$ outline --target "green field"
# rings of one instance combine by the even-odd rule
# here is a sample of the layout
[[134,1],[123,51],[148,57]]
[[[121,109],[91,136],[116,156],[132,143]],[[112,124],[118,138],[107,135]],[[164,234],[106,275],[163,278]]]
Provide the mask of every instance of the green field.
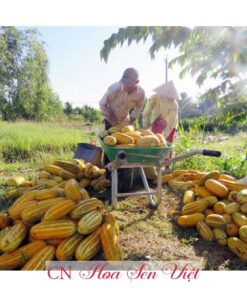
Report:
[[[24,122],[23,121],[12,123],[0,122],[0,171],[11,172],[21,171],[27,169],[36,169],[41,165],[49,163],[56,159],[62,159],[67,160],[72,159],[77,143],[88,142],[95,139],[95,134],[100,128],[98,125],[91,130],[77,123],[73,122],[64,124],[58,123],[42,123]],[[175,142],[175,151],[176,155],[182,154],[191,149],[201,148],[218,150],[222,152],[222,157],[217,159],[212,157],[194,156],[174,165],[174,168],[188,168],[209,171],[216,169],[226,171],[239,178],[243,176],[247,173],[247,164],[245,160],[247,153],[247,133],[240,133],[234,136],[229,136],[222,139],[223,135],[218,135],[220,141],[215,140],[212,142],[207,140],[207,135],[192,128],[189,134],[180,130],[178,137]]]
[[94,138],[95,138],[95,133],[77,124],[73,123],[67,124],[63,126],[59,123],[42,123],[24,122],[8,123],[0,121],[0,171],[13,172],[28,169],[36,169],[41,165],[49,163],[56,159],[72,159],[77,143],[88,142]]

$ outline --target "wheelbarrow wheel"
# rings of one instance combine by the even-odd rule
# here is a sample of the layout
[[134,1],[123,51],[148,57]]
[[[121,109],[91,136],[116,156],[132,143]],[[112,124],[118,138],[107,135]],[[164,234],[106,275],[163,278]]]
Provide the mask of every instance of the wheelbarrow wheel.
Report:
[[149,208],[154,210],[158,208],[159,204],[158,203],[152,204],[154,203],[149,202],[148,206]]

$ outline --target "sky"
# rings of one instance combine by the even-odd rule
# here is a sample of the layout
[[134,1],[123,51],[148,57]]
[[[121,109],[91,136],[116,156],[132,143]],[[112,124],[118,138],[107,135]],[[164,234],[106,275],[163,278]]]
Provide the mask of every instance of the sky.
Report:
[[[43,27],[37,27],[41,34],[41,38],[45,43],[45,48],[49,61],[49,76],[51,85],[53,89],[59,96],[62,102],[71,102],[74,107],[79,106],[81,107],[86,104],[96,108],[99,106],[99,101],[103,96],[109,86],[120,79],[124,70],[129,67],[135,67],[139,72],[140,85],[145,89],[146,97],[150,97],[153,93],[152,89],[165,82],[165,59],[167,55],[169,61],[174,55],[174,51],[167,52],[163,49],[158,52],[155,59],[152,61],[148,51],[153,41],[149,39],[145,42],[134,43],[129,46],[125,43],[122,47],[119,45],[111,52],[107,63],[100,59],[100,51],[105,40],[118,31],[119,27],[85,26],[57,26]],[[195,97],[199,89],[190,75],[181,81],[178,76],[179,72],[177,67],[174,70],[168,70],[168,80],[173,80],[179,92],[187,92],[190,96]],[[24,29],[28,27],[20,27],[20,29]]]

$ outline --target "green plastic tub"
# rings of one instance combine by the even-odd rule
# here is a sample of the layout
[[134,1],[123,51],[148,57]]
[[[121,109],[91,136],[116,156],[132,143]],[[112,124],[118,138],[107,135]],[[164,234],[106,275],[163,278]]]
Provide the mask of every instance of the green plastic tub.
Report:
[[126,153],[127,157],[127,161],[130,163],[156,163],[160,160],[165,159],[166,157],[173,148],[172,144],[167,142],[168,146],[169,147],[124,147],[124,148],[105,145],[100,137],[98,137],[100,143],[103,149],[107,156],[110,160],[111,161],[115,160],[118,153],[122,151]]

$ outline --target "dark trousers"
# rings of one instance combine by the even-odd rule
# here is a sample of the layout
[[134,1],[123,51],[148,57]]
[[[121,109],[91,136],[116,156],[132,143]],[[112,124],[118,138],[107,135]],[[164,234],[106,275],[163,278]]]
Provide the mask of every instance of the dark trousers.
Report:
[[[128,192],[132,186],[133,184],[133,171],[134,170],[126,168],[128,169],[119,169],[118,172],[118,192]],[[104,122],[105,126],[105,130],[107,130],[111,128],[112,126],[105,118]],[[106,154],[104,152],[104,161],[105,165],[110,162],[110,161]],[[111,176],[111,173],[108,169],[106,172],[106,178],[110,180]]]
[[[105,119],[104,122],[105,126],[105,130],[107,130],[111,128],[113,126],[109,123],[110,122]],[[110,161],[106,154],[104,152],[104,163],[105,165],[110,162]]]
[[111,128],[113,126],[109,123],[110,122],[105,119],[104,122],[105,126],[105,130],[107,130]]

